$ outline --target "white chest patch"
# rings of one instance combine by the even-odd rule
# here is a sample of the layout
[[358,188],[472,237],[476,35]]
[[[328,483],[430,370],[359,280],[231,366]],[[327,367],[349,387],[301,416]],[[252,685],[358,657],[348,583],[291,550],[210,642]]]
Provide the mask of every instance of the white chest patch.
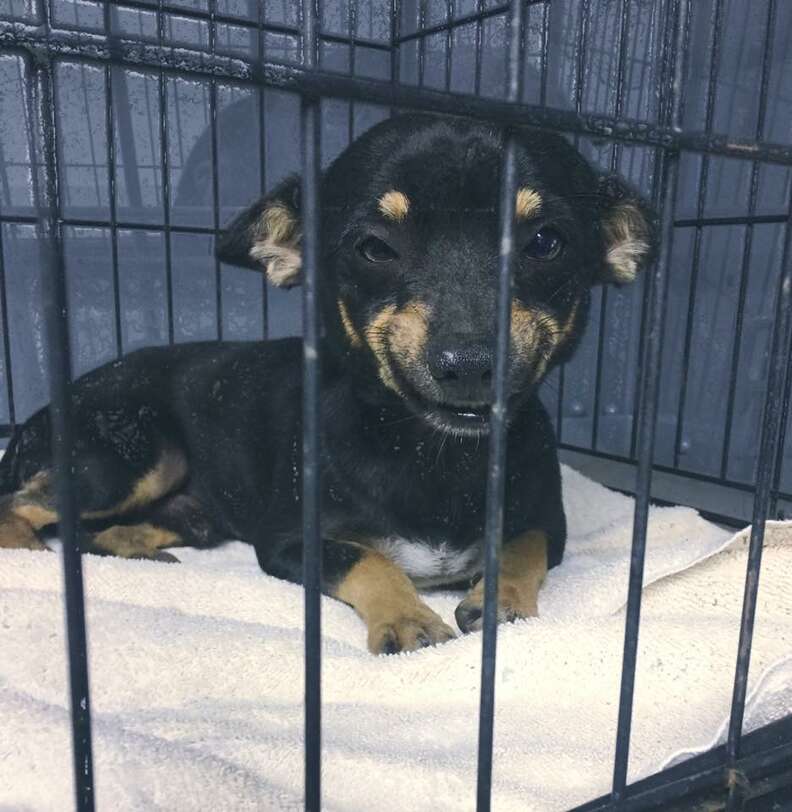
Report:
[[462,580],[473,575],[478,571],[481,559],[481,551],[477,545],[463,550],[455,549],[446,543],[430,545],[420,541],[410,540],[399,537],[390,537],[376,540],[374,547],[397,564],[419,585],[430,586]]

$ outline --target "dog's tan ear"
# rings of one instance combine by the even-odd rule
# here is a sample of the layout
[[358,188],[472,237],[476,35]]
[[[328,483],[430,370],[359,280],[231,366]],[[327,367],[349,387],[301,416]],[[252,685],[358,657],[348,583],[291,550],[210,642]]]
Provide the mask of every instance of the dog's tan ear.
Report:
[[269,282],[276,286],[289,288],[301,283],[300,177],[292,176],[280,183],[270,194],[241,213],[231,222],[218,240],[216,254],[222,262],[265,271]]
[[599,190],[601,205],[601,230],[604,246],[604,255],[596,282],[605,283],[625,284],[634,281],[638,273],[648,266],[655,254],[657,229],[654,215],[646,203],[617,175],[608,175],[600,179]]

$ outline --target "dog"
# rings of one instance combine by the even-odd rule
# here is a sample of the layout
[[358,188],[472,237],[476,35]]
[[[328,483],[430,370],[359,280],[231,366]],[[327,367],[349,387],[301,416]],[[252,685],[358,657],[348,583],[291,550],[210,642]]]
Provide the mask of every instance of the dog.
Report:
[[[367,625],[369,650],[375,654],[408,651],[452,639],[454,631],[422,601],[416,587],[465,584],[470,588],[454,614],[463,633],[481,628],[483,535],[497,294],[499,177],[506,133],[497,127],[461,119],[406,114],[378,124],[342,152],[321,179],[322,449],[322,591],[352,606]],[[301,583],[302,346],[299,338],[243,343],[209,342],[143,349],[88,373],[72,385],[75,475],[84,551],[174,561],[165,548],[215,545],[232,538],[251,543],[264,573]],[[629,283],[652,260],[657,229],[648,207],[620,177],[599,173],[561,136],[527,129],[516,131],[518,179],[515,207],[514,272],[508,376],[506,485],[498,599],[498,621],[536,616],[538,592],[548,569],[562,562],[566,527],[554,430],[536,392],[547,373],[572,355],[586,322],[592,285]],[[44,533],[59,521],[53,491],[49,413],[42,409],[15,430],[0,469],[0,547],[46,549]],[[290,177],[233,221],[217,243],[219,259],[263,271],[272,285],[290,287],[301,283],[300,178]]]

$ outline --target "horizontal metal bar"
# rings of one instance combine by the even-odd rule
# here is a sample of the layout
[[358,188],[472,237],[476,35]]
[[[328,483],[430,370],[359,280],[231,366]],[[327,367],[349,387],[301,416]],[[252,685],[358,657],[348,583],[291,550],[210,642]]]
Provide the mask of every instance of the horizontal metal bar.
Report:
[[[721,746],[636,782],[628,788],[627,795],[618,808],[620,812],[637,812],[641,810],[667,809],[672,802],[710,789],[725,788],[725,774],[723,766],[726,746]],[[792,716],[755,730],[743,738],[744,754],[736,763],[737,768],[750,782],[754,776],[776,772],[787,768],[792,758]],[[574,808],[571,812],[606,812],[614,809],[611,796],[606,795]]]
[[[167,225],[161,223],[117,220],[98,218],[58,217],[57,221],[60,225],[69,227],[106,229],[115,228],[121,230],[161,231],[169,230],[174,233],[213,235],[219,230],[213,226]],[[17,225],[35,225],[37,221],[36,216],[18,215],[0,215],[0,223],[7,223]]]
[[[134,10],[154,14],[161,12],[166,15],[166,19],[173,18],[205,23],[209,26],[213,23],[244,28],[253,33],[257,32],[288,35],[301,37],[301,29],[297,26],[274,22],[263,22],[221,13],[212,12],[199,8],[192,8],[164,3],[153,5],[145,0],[123,0],[124,10]],[[387,51],[391,50],[390,42],[362,37],[352,37],[330,32],[320,31],[318,37],[323,41],[345,44],[352,44]],[[88,32],[76,26],[59,22],[51,26],[51,31],[76,31],[81,35]]]
[[58,58],[125,65],[130,67],[159,69],[175,74],[218,79],[231,83],[261,84],[317,97],[332,97],[495,121],[508,126],[535,126],[622,142],[792,166],[792,145],[736,139],[727,136],[685,131],[647,121],[638,121],[550,108],[392,83],[387,81],[317,70],[297,65],[289,65],[210,54],[202,51],[115,38],[111,42],[104,36],[82,32],[77,36],[60,32],[47,38],[38,27],[17,23],[0,22],[0,48],[22,50],[36,59]]
[[[420,27],[415,31],[401,36],[395,41],[397,45],[423,38],[440,33],[452,31],[457,28],[470,24],[478,24],[490,18],[504,14],[509,8],[509,4],[505,3],[491,8],[472,12],[432,26]],[[543,0],[531,0],[532,4],[545,1]]]
[[[683,478],[706,483],[726,486],[747,493],[753,493],[754,488],[753,484],[727,479],[723,479],[719,477],[675,468],[671,466],[653,463],[653,471],[676,475]],[[618,462],[633,465],[637,464],[635,458],[591,449],[563,442],[558,444],[559,449],[574,452],[609,461]],[[778,498],[787,499],[792,499],[792,492],[780,492]]]
[[718,217],[684,218],[677,219],[673,222],[675,227],[697,227],[738,226],[764,224],[777,224],[786,222],[787,218],[787,214],[767,215],[753,215],[748,214],[741,215]]

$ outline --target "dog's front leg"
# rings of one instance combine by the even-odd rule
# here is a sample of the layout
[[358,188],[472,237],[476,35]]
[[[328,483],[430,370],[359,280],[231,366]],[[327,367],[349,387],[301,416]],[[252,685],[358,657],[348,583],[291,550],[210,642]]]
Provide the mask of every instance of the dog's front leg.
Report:
[[[406,574],[390,559],[378,552],[358,543],[330,540],[323,542],[323,570],[322,591],[352,606],[366,624],[368,631],[368,649],[375,654],[387,654],[413,650],[447,641],[455,637],[455,633],[435,612],[422,602],[414,586]],[[301,583],[302,546],[295,545],[283,550],[276,560],[263,567],[268,573]]]
[[[538,593],[548,570],[547,535],[539,530],[524,533],[504,543],[501,554],[498,585],[498,622],[505,622],[537,615]],[[460,629],[464,632],[480,630],[482,626],[484,591],[484,580],[480,579],[456,609],[455,616]]]

